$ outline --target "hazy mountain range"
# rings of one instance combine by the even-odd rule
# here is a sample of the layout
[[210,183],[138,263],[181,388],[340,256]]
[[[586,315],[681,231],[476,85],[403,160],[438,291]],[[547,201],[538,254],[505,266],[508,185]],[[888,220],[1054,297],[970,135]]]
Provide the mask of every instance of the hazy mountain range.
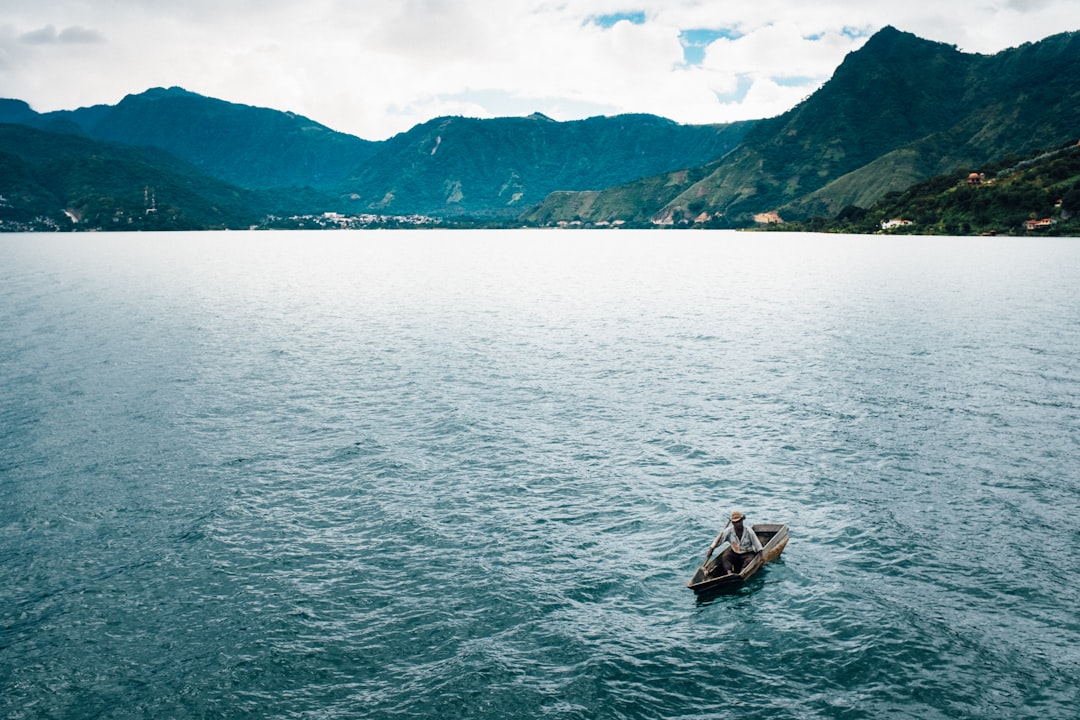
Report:
[[850,207],[866,208],[927,178],[1074,141],[1080,134],[1080,33],[1061,34],[992,55],[973,55],[887,27],[848,56],[821,90],[779,117],[741,123],[690,126],[647,115],[626,115],[560,123],[541,115],[483,120],[454,117],[438,118],[378,143],[337,132],[303,116],[203,97],[178,88],[148,90],[115,104],[40,114],[18,99],[0,101],[0,229],[144,229],[254,226],[280,216],[367,213],[477,219],[496,224],[602,223],[743,226],[764,219],[805,220],[813,216],[832,217]]

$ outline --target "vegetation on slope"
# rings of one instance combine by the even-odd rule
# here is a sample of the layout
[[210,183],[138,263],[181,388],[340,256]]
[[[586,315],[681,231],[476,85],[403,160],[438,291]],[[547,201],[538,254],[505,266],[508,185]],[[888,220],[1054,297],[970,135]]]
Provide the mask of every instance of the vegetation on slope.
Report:
[[[1066,33],[989,56],[965,54],[948,45],[929,41],[886,27],[845,60],[828,83],[800,105],[781,116],[755,123],[738,148],[713,165],[701,180],[687,185],[672,199],[645,209],[657,224],[752,226],[756,215],[775,213],[786,220],[833,214],[850,205],[867,207],[884,195],[931,176],[981,164],[1010,152],[1022,154],[1067,141],[1075,132],[1075,119],[1080,113],[1080,33]],[[639,184],[633,183],[604,190],[589,207],[604,209],[584,216],[583,221],[611,221],[641,216]],[[566,195],[551,197],[531,216],[565,220],[578,212],[580,205]]]
[[435,119],[383,142],[371,142],[333,131],[302,116],[211,99],[178,88],[156,89],[125,97],[119,104],[39,114],[19,100],[0,100],[0,121],[131,145],[161,148],[212,177],[249,189],[309,187],[338,196],[341,211],[405,214],[422,213],[446,217],[514,217],[555,190],[598,189],[646,176],[710,162],[737,146],[752,122],[690,127],[650,115],[622,115],[559,123],[539,114],[526,118],[476,119],[453,117]]
[[816,218],[805,222],[784,224],[776,229],[793,230],[802,229],[835,232],[964,235],[991,234],[1033,234],[1080,235],[1080,144],[1070,143],[1063,147],[1022,159],[1012,155],[971,172],[963,169],[919,182],[901,192],[891,192],[868,209],[850,206],[833,218]]
[[515,218],[554,191],[590,191],[664,172],[707,163],[725,154],[738,144],[751,124],[688,126],[650,115],[625,115],[559,123],[537,113],[531,117],[482,120],[457,117],[435,119],[389,140],[341,190],[361,209],[369,211],[428,214],[442,216],[496,216]]
[[129,95],[115,106],[102,106],[43,114],[33,121],[36,127],[56,131],[66,128],[97,140],[160,148],[185,161],[206,174],[235,185],[252,189],[295,187],[334,188],[373,153],[378,144],[335,131],[299,115],[232,103],[206,97],[177,88],[157,88],[135,95]]
[[243,189],[210,177],[158,149],[128,147],[65,134],[49,133],[24,126],[0,124],[0,229],[8,231],[37,230],[182,230],[250,227],[272,212],[298,208],[323,208],[328,201],[314,193],[264,193]]

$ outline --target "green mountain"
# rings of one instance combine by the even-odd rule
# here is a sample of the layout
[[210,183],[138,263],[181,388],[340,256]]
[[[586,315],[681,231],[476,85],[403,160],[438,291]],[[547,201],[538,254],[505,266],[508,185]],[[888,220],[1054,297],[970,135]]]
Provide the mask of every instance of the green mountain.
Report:
[[24,101],[12,99],[0,99],[0,122],[30,125],[35,125],[41,116],[37,113]]
[[60,227],[72,217],[99,227],[150,225],[170,216],[174,227],[243,227],[275,214],[277,226],[306,226],[304,218],[330,211],[355,214],[428,215],[461,223],[604,224],[745,227],[764,220],[805,221],[815,217],[861,218],[860,212],[925,180],[1066,144],[1080,133],[1080,33],[1065,33],[990,55],[974,55],[886,27],[848,56],[823,88],[783,115],[746,124],[687,126],[650,115],[625,115],[559,123],[542,115],[484,120],[455,117],[438,118],[379,143],[336,132],[301,116],[207,98],[177,88],[157,89],[124,98],[119,104],[39,114],[19,100],[0,100],[0,121],[50,134],[22,137],[9,126],[0,152],[0,220],[41,216]]
[[211,176],[239,186],[254,189],[297,187],[335,189],[372,155],[378,144],[332,130],[303,116],[212,99],[177,88],[158,88],[126,97],[115,106],[101,106],[40,114],[34,113],[22,102],[9,100],[0,102],[0,122],[20,123],[51,131],[80,134],[98,140],[163,149]]
[[76,134],[99,140],[163,149],[212,177],[249,189],[309,187],[339,196],[339,210],[401,214],[421,213],[439,216],[516,216],[555,190],[599,189],[648,175],[709,162],[734,148],[753,123],[687,126],[649,115],[625,115],[559,123],[543,116],[479,120],[457,117],[438,118],[379,143],[333,131],[301,116],[207,98],[178,88],[156,89],[125,97],[119,104],[37,114],[20,100],[0,100],[0,122],[18,123],[54,132]]
[[781,215],[798,218],[813,215],[833,215],[850,204],[865,208],[888,192],[906,189],[912,182],[965,167],[975,167],[1011,154],[1024,154],[1068,141],[1080,132],[1076,124],[1080,106],[1080,33],[1067,33],[992,56],[963,55],[968,64],[957,120],[946,128],[897,149],[781,209]]
[[108,143],[68,134],[52,133],[21,125],[0,124],[0,231],[59,230],[186,230],[220,228],[247,228],[274,212],[326,210],[329,200],[312,192],[280,193],[247,190],[210,177],[161,150]]
[[366,211],[454,216],[459,215],[516,217],[555,190],[596,190],[657,173],[704,164],[729,152],[743,137],[752,124],[688,126],[650,115],[622,115],[559,123],[537,113],[529,117],[482,120],[457,117],[438,118],[388,140],[342,189]]
[[551,197],[525,217],[537,223],[579,218],[590,222],[626,220],[648,216],[653,223],[676,224],[747,225],[756,214],[775,213],[786,220],[835,213],[850,205],[867,207],[886,193],[903,189],[920,180],[964,166],[975,166],[1014,152],[1019,154],[1065,142],[1076,133],[1075,119],[1080,115],[1080,33],[1067,33],[988,56],[961,53],[952,46],[931,42],[887,27],[845,59],[832,78],[815,94],[785,114],[755,123],[737,148],[701,173],[688,173],[684,180],[669,175],[665,186],[673,197],[642,209],[643,186],[658,184],[657,178],[607,189],[590,201],[588,212],[582,213],[583,203],[564,194]]

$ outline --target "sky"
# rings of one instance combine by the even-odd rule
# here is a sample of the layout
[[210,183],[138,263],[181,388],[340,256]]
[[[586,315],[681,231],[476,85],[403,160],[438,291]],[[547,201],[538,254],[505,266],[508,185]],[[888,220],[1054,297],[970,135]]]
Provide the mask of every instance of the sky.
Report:
[[684,123],[703,124],[769,117],[786,111],[825,83],[845,57],[886,24],[973,53],[990,53],[1080,27],[1080,0],[302,0],[0,0],[0,96],[27,101],[38,112],[120,102],[124,96],[171,85],[227,101],[298,113],[334,129],[378,141],[438,116],[499,117],[542,113],[559,121],[623,113],[652,113]]

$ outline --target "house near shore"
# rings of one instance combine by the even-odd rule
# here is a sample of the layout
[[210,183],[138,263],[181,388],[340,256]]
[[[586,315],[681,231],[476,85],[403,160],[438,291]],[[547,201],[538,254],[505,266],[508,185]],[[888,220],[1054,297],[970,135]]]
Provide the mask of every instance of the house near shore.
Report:
[[899,227],[903,227],[912,225],[915,223],[909,219],[897,218],[893,218],[888,220],[883,220],[880,225],[882,230],[891,230]]
[[1043,218],[1041,219],[1032,219],[1024,221],[1024,227],[1025,231],[1029,232],[1047,229],[1057,222],[1052,218]]

